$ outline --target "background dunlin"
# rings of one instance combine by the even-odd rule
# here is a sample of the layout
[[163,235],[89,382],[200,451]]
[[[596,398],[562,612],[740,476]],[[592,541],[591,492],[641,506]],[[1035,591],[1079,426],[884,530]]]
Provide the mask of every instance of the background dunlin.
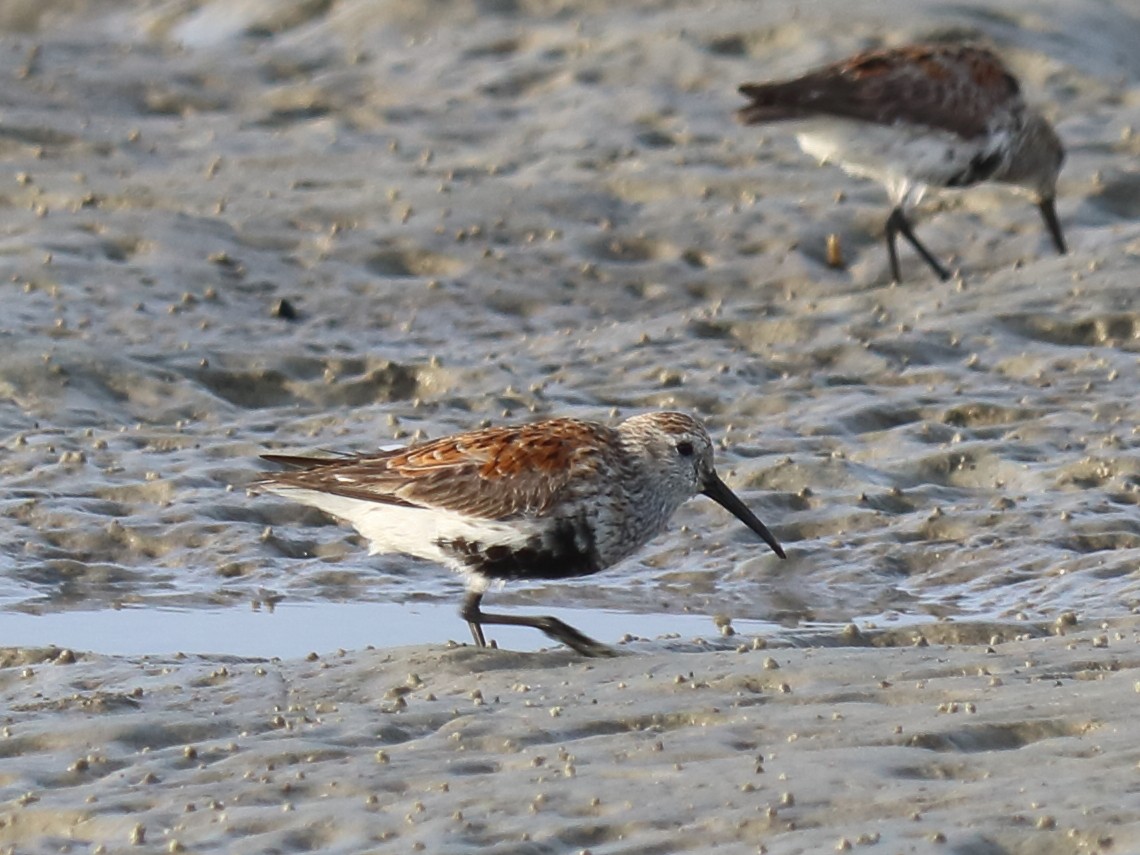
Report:
[[824,163],[834,161],[851,174],[876,179],[885,185],[893,207],[884,227],[893,282],[901,281],[896,237],[901,233],[942,280],[949,279],[949,272],[914,234],[908,216],[930,187],[962,189],[989,180],[1028,192],[1036,203],[1056,249],[1064,255],[1067,249],[1055,207],[1056,181],[1064,159],[1064,147],[1045,115],[1027,105],[1019,83],[993,50],[957,41],[867,51],[789,80],[744,84],[738,89],[751,102],[736,113],[745,124],[787,123],[794,127],[801,147]]

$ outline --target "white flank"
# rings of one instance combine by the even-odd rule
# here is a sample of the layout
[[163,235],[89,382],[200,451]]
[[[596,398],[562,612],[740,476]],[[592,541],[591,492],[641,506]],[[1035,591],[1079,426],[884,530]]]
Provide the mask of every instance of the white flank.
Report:
[[939,186],[968,170],[971,160],[983,150],[980,142],[966,141],[953,134],[921,126],[913,127],[897,124],[889,126],[835,119],[802,121],[797,139],[801,149],[822,162],[834,162],[850,174],[879,181],[886,185],[893,204],[910,208],[920,201],[927,184]]
[[508,547],[524,545],[529,538],[541,531],[541,524],[537,521],[515,520],[509,523],[475,518],[445,510],[404,507],[342,496],[284,485],[267,485],[265,489],[284,497],[319,509],[353,526],[370,544],[369,554],[403,553],[436,562],[469,576],[470,583],[474,584],[483,577],[476,577],[460,562],[437,545],[438,541],[465,540]]

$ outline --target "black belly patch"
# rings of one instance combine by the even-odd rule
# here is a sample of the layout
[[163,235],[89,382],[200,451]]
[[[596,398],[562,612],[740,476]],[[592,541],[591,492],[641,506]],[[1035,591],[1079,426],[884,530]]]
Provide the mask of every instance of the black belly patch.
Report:
[[1003,158],[1002,152],[997,150],[986,155],[979,154],[972,159],[966,169],[950,178],[946,183],[946,187],[965,187],[984,181],[994,174],[1002,162]]
[[586,526],[564,520],[541,534],[536,534],[520,545],[509,546],[461,538],[436,541],[440,548],[456,556],[472,571],[492,579],[556,579],[589,575],[603,569],[596,550],[592,531]]

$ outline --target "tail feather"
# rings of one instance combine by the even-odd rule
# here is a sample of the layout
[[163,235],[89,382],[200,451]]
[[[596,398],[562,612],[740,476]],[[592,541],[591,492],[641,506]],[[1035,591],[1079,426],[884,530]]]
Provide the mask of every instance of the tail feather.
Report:
[[752,103],[738,110],[736,115],[741,122],[748,125],[803,118],[809,115],[810,111],[804,109],[797,103],[796,92],[781,84],[743,84],[738,89],[739,93],[751,99]]
[[314,469],[336,463],[342,463],[345,457],[313,457],[298,455],[270,454],[261,454],[261,459],[274,463],[300,469]]

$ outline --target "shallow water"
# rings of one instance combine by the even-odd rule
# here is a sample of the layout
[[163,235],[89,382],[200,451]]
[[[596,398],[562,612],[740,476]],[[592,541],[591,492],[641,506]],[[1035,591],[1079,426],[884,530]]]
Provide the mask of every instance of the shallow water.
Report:
[[[291,659],[343,650],[380,646],[460,643],[471,644],[467,627],[453,607],[432,603],[358,603],[308,602],[253,609],[185,609],[138,607],[81,612],[5,613],[0,647],[15,638],[21,646],[82,650],[111,656],[133,656],[186,654]],[[762,621],[730,621],[701,615],[631,614],[602,609],[586,610],[556,608],[543,610],[615,646],[638,643],[639,649],[648,649],[646,642],[697,643],[705,650],[713,645],[752,645],[753,639],[782,634],[782,626]],[[487,628],[488,638],[504,649],[530,651],[551,647],[554,643],[531,628],[496,626]]]
[[[925,3],[893,22],[890,3],[835,32],[836,2],[808,3],[793,11],[729,1],[710,10],[663,4],[440,4],[288,3],[266,18],[257,2],[197,4],[16,4],[0,15],[2,96],[0,261],[6,309],[0,330],[0,605],[57,613],[92,632],[111,632],[90,611],[125,606],[207,609],[283,597],[286,603],[455,605],[461,585],[442,570],[397,556],[369,558],[356,536],[312,511],[244,489],[266,468],[256,458],[264,450],[366,449],[479,426],[561,413],[608,419],[662,406],[692,410],[720,441],[720,470],[789,548],[782,563],[732,518],[703,499],[688,504],[671,530],[625,564],[581,583],[513,586],[487,599],[517,608],[568,606],[652,615],[717,614],[784,625],[903,617],[1048,618],[1067,610],[1106,616],[1140,608],[1140,425],[1139,195],[1140,67],[1133,57],[1140,24],[1129,3],[1012,3],[1000,19],[978,6]],[[940,284],[907,252],[902,286],[886,287],[882,190],[809,162],[787,133],[736,127],[737,82],[796,71],[883,38],[893,43],[953,31],[985,36],[1001,45],[1033,99],[1047,104],[1069,151],[1058,202],[1072,254],[1055,257],[1031,205],[995,187],[930,201],[916,226],[929,247],[964,270],[961,281]],[[837,232],[849,269],[828,269],[822,247]],[[400,635],[345,636],[333,645],[400,643]],[[4,618],[6,644],[22,643],[17,618]]]

